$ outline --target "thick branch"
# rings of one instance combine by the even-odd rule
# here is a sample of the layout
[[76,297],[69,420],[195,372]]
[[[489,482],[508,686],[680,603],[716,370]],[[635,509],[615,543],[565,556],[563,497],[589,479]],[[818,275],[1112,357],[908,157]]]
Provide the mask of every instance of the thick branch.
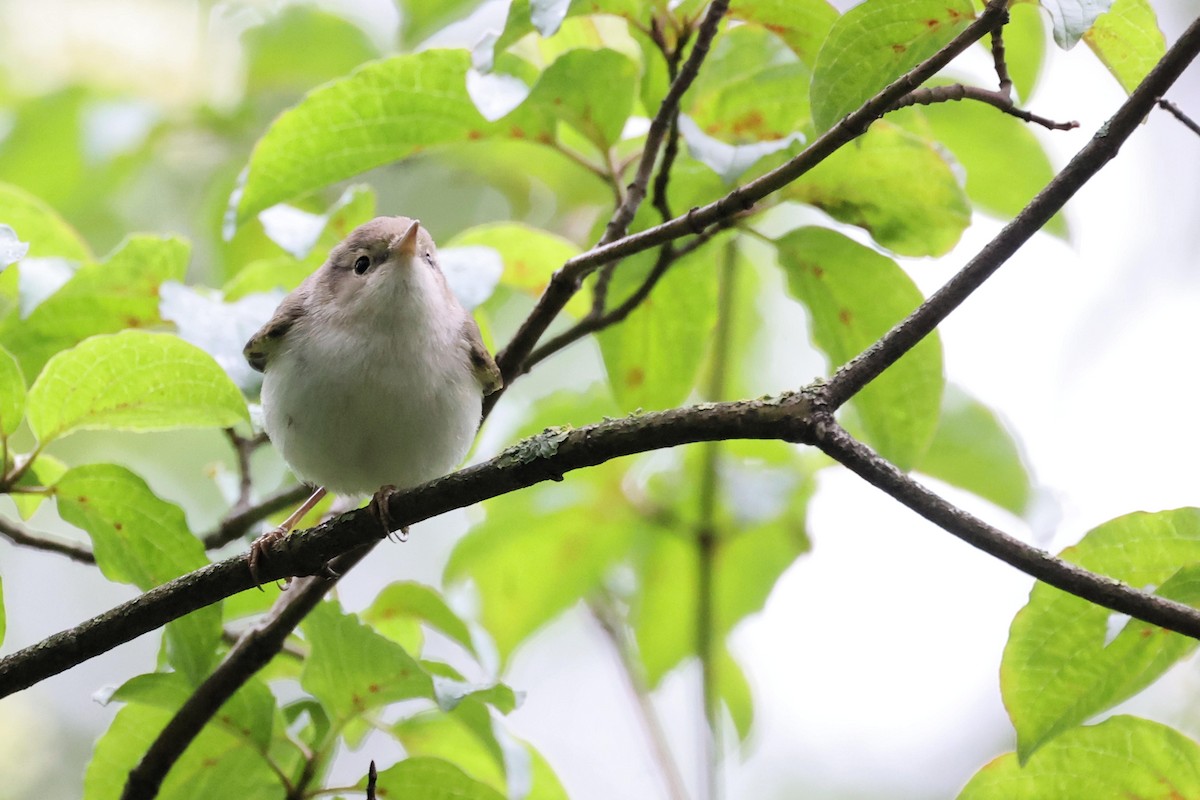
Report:
[[935,524],[973,546],[1041,581],[1094,603],[1188,636],[1200,640],[1200,612],[1190,606],[1138,590],[1120,581],[1091,572],[1077,565],[1064,561],[1008,535],[949,503],[904,474],[865,445],[854,439],[829,416],[815,425],[818,448],[871,484]]
[[1013,220],[949,281],[910,315],[869,348],[839,370],[826,385],[826,401],[835,408],[845,402],[923,339],[1054,216],[1076,192],[1112,158],[1164,93],[1200,52],[1200,20],[1196,20],[1170,49],[1109,121],[1105,123],[1061,172]]
[[[794,442],[806,442],[811,404],[806,394],[790,394],[774,399],[703,405],[608,421],[580,429],[551,431],[522,442],[488,461],[392,496],[387,511],[396,526],[407,526],[448,511],[548,480],[560,480],[565,473],[623,456],[696,442],[730,438],[779,439]],[[182,576],[72,628],[0,659],[0,698],[19,691],[184,615],[254,586],[245,553]],[[298,575],[319,575],[333,558],[380,539],[379,523],[368,508],[355,510],[310,530],[291,535],[271,547],[259,575],[265,582]]]
[[[651,228],[596,247],[569,260],[554,275],[535,307],[504,350],[496,356],[507,385],[525,371],[527,357],[550,324],[574,294],[583,278],[598,267],[693,233],[750,208],[757,202],[790,183],[816,166],[841,147],[861,134],[905,95],[915,89],[997,26],[1006,15],[1006,0],[991,0],[979,17],[943,48],[885,88],[814,141],[803,151],[783,165],[732,191],[720,199]],[[488,398],[493,405],[500,393],[495,393]]]
[[[316,576],[295,581],[279,599],[261,623],[245,632],[210,676],[195,690],[167,724],[129,775],[121,796],[121,800],[150,800],[156,796],[169,770],[225,702],[282,649],[288,636],[336,582],[337,578]],[[332,567],[340,576],[354,566],[371,548],[366,546],[340,557]]]

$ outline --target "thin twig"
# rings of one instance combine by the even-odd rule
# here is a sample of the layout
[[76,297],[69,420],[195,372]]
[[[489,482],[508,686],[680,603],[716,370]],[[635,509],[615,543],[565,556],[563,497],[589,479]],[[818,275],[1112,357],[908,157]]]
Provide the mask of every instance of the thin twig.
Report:
[[0,517],[0,534],[15,544],[18,545],[60,554],[80,563],[95,565],[95,555],[89,547],[63,538],[54,537],[44,534],[35,534],[17,522]]
[[736,219],[728,219],[710,228],[678,248],[669,243],[661,248],[659,257],[640,286],[616,307],[599,316],[587,315],[565,331],[553,337],[531,353],[527,360],[527,369],[586,336],[600,331],[622,321],[645,301],[667,270],[682,258],[705,244],[719,232],[735,224]]
[[[890,84],[787,162],[712,202],[664,223],[595,247],[567,261],[554,275],[532,311],[496,359],[508,386],[527,370],[526,359],[546,330],[578,289],[583,279],[598,267],[693,233],[750,208],[757,202],[784,187],[819,164],[847,143],[860,135],[903,96],[916,88],[994,28],[1005,15],[1006,0],[990,0],[982,13],[945,47]],[[486,398],[484,409],[485,416],[502,394],[503,389]]]
[[[708,9],[694,47],[682,71],[678,67],[688,36],[682,36],[671,54],[657,24],[652,25],[653,39],[666,58],[671,84],[648,130],[634,179],[622,198],[619,183],[626,167],[613,165],[610,158],[609,168],[616,183],[617,205],[599,244],[614,241],[624,236],[646,194],[647,186],[664,137],[669,131],[667,152],[659,172],[659,178],[665,191],[665,178],[675,157],[677,132],[678,103],[697,75],[730,0],[714,0]],[[590,316],[598,318],[604,313],[607,302],[607,293],[616,261],[602,266],[593,287],[593,298]]]
[[1160,98],[1156,101],[1159,106],[1173,115],[1177,119],[1194,133],[1200,136],[1200,124],[1198,124],[1188,116],[1175,104],[1163,98]]
[[1050,183],[952,278],[911,314],[865,351],[840,369],[826,385],[826,401],[834,408],[844,403],[931,332],[1057,213],[1073,195],[1111,160],[1164,93],[1200,52],[1200,19],[1196,19],[1115,113]]
[[216,529],[202,536],[202,541],[206,549],[216,549],[244,535],[256,524],[271,515],[303,501],[312,491],[310,487],[301,484],[286,488],[252,506],[241,511],[227,515]]
[[251,504],[250,500],[253,487],[250,471],[250,459],[254,451],[269,440],[264,432],[250,437],[244,437],[232,428],[226,428],[225,433],[235,452],[239,482],[239,491],[237,499],[230,510],[232,515],[246,510]]
[[1008,93],[960,84],[950,84],[941,86],[917,89],[904,97],[894,105],[896,109],[914,105],[926,105],[967,99],[982,102],[1010,115],[1029,123],[1037,124],[1051,130],[1069,130],[1079,127],[1078,121],[1057,122],[1017,107]]
[[[121,800],[151,800],[157,793],[169,770],[224,703],[283,648],[287,637],[339,579],[315,576],[293,582],[286,593],[282,594],[261,624],[246,631],[215,670],[190,696],[167,724],[129,775],[121,796]],[[354,566],[370,549],[369,545],[341,556],[332,567],[340,576]]]
[[650,178],[664,138],[677,111],[679,102],[696,77],[729,4],[729,0],[712,0],[699,27],[695,42],[689,55],[659,106],[650,126],[634,178],[628,188],[624,202],[616,209],[600,241],[601,245],[613,242],[624,237],[646,193]]
[[614,619],[611,605],[598,600],[589,604],[593,616],[618,657],[629,690],[635,701],[639,719],[652,749],[654,759],[660,769],[669,800],[687,800],[688,796],[683,780],[671,751],[668,737],[657,712],[641,665],[638,661],[631,645],[618,620]]
[[1005,47],[1003,37],[1004,26],[1000,25],[991,32],[991,50],[993,57],[994,68],[998,79],[1000,93],[1004,96],[1011,98],[1013,84],[1007,67]]
[[376,786],[378,775],[375,761],[371,760],[369,766],[366,789],[366,800],[376,800]]

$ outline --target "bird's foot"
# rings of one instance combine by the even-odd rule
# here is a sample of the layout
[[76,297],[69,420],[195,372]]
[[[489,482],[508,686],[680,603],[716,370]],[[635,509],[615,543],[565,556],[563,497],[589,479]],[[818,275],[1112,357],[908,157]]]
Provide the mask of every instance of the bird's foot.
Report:
[[[261,589],[261,581],[259,575],[259,565],[269,559],[268,550],[277,541],[286,537],[292,529],[326,494],[326,489],[318,488],[309,498],[278,527],[258,537],[251,545],[249,553],[248,565],[254,584]],[[287,589],[286,580],[282,588]]]
[[397,492],[396,486],[387,485],[380,488],[373,496],[368,506],[370,513],[379,523],[385,536],[391,540],[403,542],[408,540],[408,526],[400,526],[398,530],[388,510],[388,503],[391,496]]
[[[258,537],[250,546],[248,564],[251,575],[255,585],[261,590],[261,580],[259,574],[260,564],[269,559],[268,551],[275,542],[286,537],[289,531],[282,525]],[[282,588],[287,589],[286,580]]]

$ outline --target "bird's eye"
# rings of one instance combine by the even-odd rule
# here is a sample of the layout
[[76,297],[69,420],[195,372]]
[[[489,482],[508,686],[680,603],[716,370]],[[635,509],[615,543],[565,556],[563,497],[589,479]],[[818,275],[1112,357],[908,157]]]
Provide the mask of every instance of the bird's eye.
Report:
[[434,263],[432,253],[426,251],[423,255],[424,260],[428,265],[433,266]]
[[358,257],[354,263],[354,267],[353,268],[356,274],[361,275],[367,272],[371,265],[371,259],[367,256],[363,255]]

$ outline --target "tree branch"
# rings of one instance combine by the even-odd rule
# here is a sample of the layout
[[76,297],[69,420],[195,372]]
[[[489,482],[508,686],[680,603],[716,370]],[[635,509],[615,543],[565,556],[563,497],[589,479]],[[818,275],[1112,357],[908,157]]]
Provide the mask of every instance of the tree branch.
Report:
[[1190,606],[1136,589],[1118,580],[1097,574],[1024,543],[951,504],[904,474],[865,445],[857,441],[834,421],[830,412],[814,425],[818,448],[866,481],[956,537],[1043,582],[1088,601],[1194,638],[1200,638],[1200,612]]
[[[750,208],[757,202],[797,179],[863,132],[905,95],[918,87],[961,53],[996,27],[1006,15],[1006,0],[990,0],[982,13],[946,46],[885,88],[818,138],[791,160],[704,206],[695,208],[667,222],[605,244],[600,244],[566,262],[553,276],[534,308],[505,348],[496,355],[507,386],[527,369],[526,359],[550,324],[574,294],[584,277],[603,265],[693,233]],[[488,396],[484,412],[492,407],[502,393],[498,392]]]
[[1194,133],[1200,136],[1200,124],[1198,124],[1187,115],[1175,104],[1163,98],[1160,98],[1156,101],[1158,106],[1167,111]]
[[226,516],[217,528],[201,537],[206,550],[216,549],[244,535],[256,524],[272,514],[297,504],[304,500],[312,492],[310,487],[300,484],[282,490],[258,503],[239,511],[235,510]]
[[659,281],[669,268],[681,258],[702,246],[718,233],[734,224],[735,219],[727,219],[710,228],[679,248],[673,247],[670,243],[662,246],[658,259],[639,287],[617,307],[599,315],[590,313],[566,330],[552,338],[529,355],[526,362],[526,370],[589,334],[598,332],[622,321],[646,300]]
[[[129,775],[120,800],[150,800],[156,796],[169,770],[225,702],[283,648],[287,637],[339,579],[315,576],[294,581],[286,593],[282,594],[260,624],[244,632],[218,667],[189,697],[159,734]],[[332,567],[340,576],[357,564],[373,546],[367,545],[341,556]]]
[[992,90],[961,84],[950,84],[941,86],[918,89],[905,96],[895,105],[896,109],[914,105],[931,105],[937,103],[956,101],[967,99],[982,102],[1010,115],[1029,123],[1037,124],[1051,130],[1069,130],[1079,127],[1078,121],[1058,122],[1017,107],[1009,94],[1002,91]]
[[831,408],[840,406],[925,337],[984,282],[1059,211],[1071,197],[1113,157],[1164,93],[1200,52],[1200,22],[1199,18],[1190,26],[1116,112],[1058,175],[960,271],[910,315],[874,344],[839,370],[826,384],[825,397]]
[[615,211],[600,241],[602,245],[621,239],[625,234],[647,192],[647,187],[664,138],[668,131],[677,111],[681,99],[696,78],[729,4],[729,0],[712,0],[700,26],[690,54],[672,82],[651,123],[633,181],[629,184],[624,201]]
[[0,534],[15,544],[60,554],[80,563],[95,565],[95,555],[87,546],[56,537],[32,533],[25,526],[0,516]]
[[[701,441],[730,438],[777,439],[793,442],[806,442],[811,401],[806,393],[789,393],[772,399],[703,405],[623,418],[572,430],[552,430],[515,445],[494,458],[423,485],[391,496],[387,510],[396,526],[407,526],[440,514],[548,480],[561,480],[565,473],[624,456]],[[19,691],[187,614],[255,585],[249,571],[247,554],[241,554],[170,581],[85,622],[0,659],[0,698]],[[264,582],[294,576],[322,574],[326,564],[338,556],[380,539],[379,523],[368,508],[359,508],[307,531],[294,533],[271,546],[259,575]]]

